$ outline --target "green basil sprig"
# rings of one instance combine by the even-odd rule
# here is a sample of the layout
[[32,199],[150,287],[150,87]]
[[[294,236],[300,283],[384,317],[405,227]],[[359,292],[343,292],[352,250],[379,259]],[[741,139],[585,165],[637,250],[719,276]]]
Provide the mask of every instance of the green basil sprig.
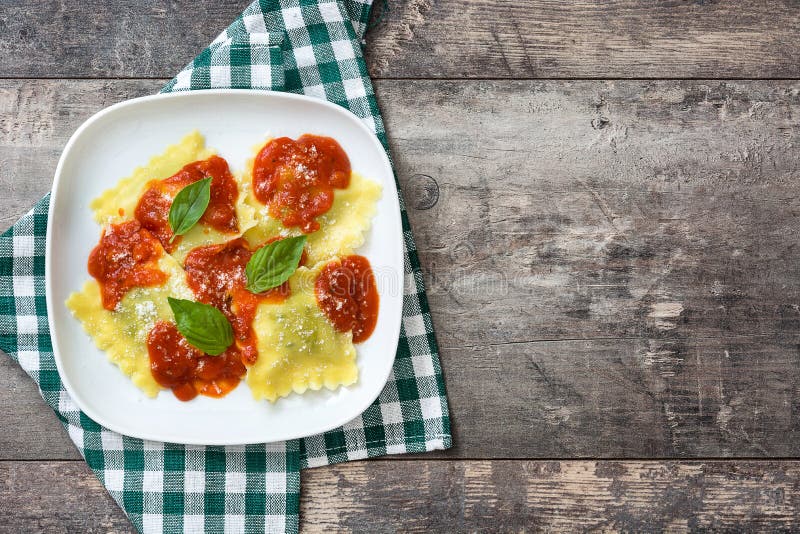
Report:
[[173,232],[170,242],[178,235],[182,235],[189,231],[199,220],[202,216],[207,208],[210,201],[210,191],[212,178],[208,177],[188,185],[179,191],[172,203],[169,214],[168,221]]
[[259,293],[276,287],[288,280],[298,267],[306,240],[306,235],[287,238],[265,245],[255,252],[247,264],[245,272],[247,279],[247,289],[254,293]]
[[193,301],[168,297],[168,302],[173,312],[178,330],[192,346],[210,355],[215,356],[224,352],[235,341],[232,327],[225,315],[213,306]]

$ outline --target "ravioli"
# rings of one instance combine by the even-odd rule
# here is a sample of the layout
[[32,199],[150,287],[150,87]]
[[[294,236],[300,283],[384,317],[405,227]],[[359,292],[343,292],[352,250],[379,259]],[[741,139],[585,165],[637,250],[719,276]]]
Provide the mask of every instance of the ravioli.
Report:
[[[147,165],[135,169],[131,175],[120,180],[115,187],[107,190],[91,202],[90,207],[93,211],[95,220],[102,225],[121,222],[133,219],[135,209],[149,182],[170,177],[186,165],[195,161],[202,160],[214,155],[216,152],[206,147],[204,138],[197,130],[187,135],[178,143],[170,146],[161,154],[152,158]],[[238,236],[243,232],[255,225],[255,210],[246,200],[248,189],[247,184],[243,183],[244,177],[240,173],[236,178],[239,191],[236,206],[236,210],[240,232],[235,234],[224,233],[203,223],[199,223],[183,236],[175,250],[170,253],[181,263],[190,250],[199,246],[223,243]]]
[[147,339],[148,334],[157,320],[173,321],[173,315],[167,301],[167,296],[190,299],[194,297],[186,284],[184,272],[175,259],[165,253],[158,261],[158,268],[169,276],[164,286],[138,287],[130,290],[122,299],[113,312],[102,307],[99,284],[94,279],[87,281],[81,291],[72,293],[66,301],[66,306],[80,322],[99,349],[105,351],[109,360],[115,364],[141,389],[149,396],[155,397],[162,388],[151,375]]
[[320,264],[312,269],[300,267],[290,279],[291,295],[282,303],[262,303],[257,310],[253,325],[257,336],[258,360],[248,371],[246,380],[255,398],[274,401],[293,392],[300,394],[309,389],[318,391],[323,387],[332,390],[355,383],[359,377],[356,362],[356,351],[352,341],[352,332],[337,332],[317,305],[314,289],[315,281],[324,264]]
[[[381,196],[382,189],[381,185],[352,171],[348,188],[335,190],[333,205],[329,211],[317,218],[320,225],[319,230],[308,234],[306,249],[309,266],[332,258],[350,254],[364,243],[366,233],[370,227],[372,218],[375,214],[377,202]],[[251,246],[255,247],[273,238],[303,235],[299,228],[287,228],[281,222],[270,216],[267,206],[259,202],[251,192],[247,196],[247,201],[256,211],[257,223],[243,235]],[[250,159],[247,163],[243,184],[252,192],[252,170],[255,159]],[[256,154],[264,145],[255,148]]]
[[[352,329],[340,333],[319,306],[315,294],[315,282],[328,261],[352,254],[363,245],[382,190],[380,184],[351,172],[348,188],[336,188],[330,209],[316,218],[319,229],[307,235],[305,267],[299,267],[288,281],[292,294],[282,302],[264,300],[257,305],[255,317],[251,315],[257,355],[245,378],[255,398],[273,402],[290,394],[325,388],[332,390],[355,383],[359,377]],[[235,206],[239,233],[225,233],[200,221],[183,236],[176,247],[158,258],[158,268],[167,275],[167,282],[160,286],[136,287],[126,292],[113,312],[103,308],[99,283],[92,279],[67,299],[66,304],[98,347],[147,395],[154,398],[163,387],[153,378],[147,339],[157,321],[175,321],[166,297],[197,301],[198,297],[189,287],[183,266],[189,252],[198,247],[229,244],[241,236],[253,249],[275,238],[302,235],[299,228],[286,226],[269,215],[268,208],[256,199],[252,187],[253,160],[249,160],[246,172],[233,175],[238,189]],[[96,221],[104,226],[133,220],[140,199],[152,182],[173,176],[190,163],[209,159],[215,152],[206,147],[203,136],[196,131],[189,134],[96,198],[90,205]],[[233,191],[228,197],[227,212],[232,222]],[[125,265],[112,254],[111,265]],[[158,198],[170,200],[171,192]],[[217,276],[224,283],[231,282],[224,276]],[[161,244],[172,235],[160,236]],[[147,208],[140,206],[140,219]],[[219,274],[217,266],[211,272]],[[205,355],[212,363],[216,359]],[[186,339],[177,334],[184,344]]]

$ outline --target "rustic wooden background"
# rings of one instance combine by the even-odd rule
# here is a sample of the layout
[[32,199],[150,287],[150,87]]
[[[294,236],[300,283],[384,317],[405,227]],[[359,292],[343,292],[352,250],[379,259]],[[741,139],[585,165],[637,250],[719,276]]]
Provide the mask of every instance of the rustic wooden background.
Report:
[[[455,447],[444,453],[387,458],[304,471],[301,521],[305,531],[524,530],[791,529],[800,525],[800,422],[800,158],[795,149],[800,139],[800,2],[731,1],[392,0],[367,37],[369,61],[428,282],[453,416]],[[71,132],[92,113],[119,100],[154,93],[246,6],[248,0],[43,1],[3,0],[0,17],[0,228],[9,226],[49,189],[57,157]],[[131,526],[87,468],[28,378],[7,358],[0,358],[0,531],[131,531]]]

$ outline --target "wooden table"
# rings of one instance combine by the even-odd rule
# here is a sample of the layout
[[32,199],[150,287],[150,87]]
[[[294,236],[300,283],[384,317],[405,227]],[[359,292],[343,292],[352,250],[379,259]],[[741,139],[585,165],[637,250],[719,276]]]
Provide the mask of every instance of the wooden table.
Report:
[[[304,471],[301,519],[304,530],[433,531],[622,529],[626,530],[799,528],[800,484],[800,402],[800,81],[800,9],[796,2],[672,1],[579,1],[391,0],[390,9],[367,37],[369,61],[425,271],[453,415],[455,448],[442,453],[384,458]],[[56,160],[69,134],[93,112],[123,99],[153,93],[242,10],[249,0],[43,1],[5,0],[0,10],[0,226],[7,227],[49,189]],[[129,531],[132,527],[88,469],[31,382],[9,358],[0,358],[0,531]]]

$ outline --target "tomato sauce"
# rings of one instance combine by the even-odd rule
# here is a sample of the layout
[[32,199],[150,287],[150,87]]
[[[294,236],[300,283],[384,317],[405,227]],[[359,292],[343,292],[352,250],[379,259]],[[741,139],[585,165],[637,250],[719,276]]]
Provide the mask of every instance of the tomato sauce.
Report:
[[254,163],[252,184],[255,197],[268,207],[270,215],[279,220],[287,227],[298,227],[306,234],[319,230],[320,224],[315,219],[328,211],[333,204],[335,188],[345,188],[349,185],[351,170],[349,158],[337,141],[331,138],[306,134],[295,140],[285,137],[274,139],[265,145],[256,157]]
[[287,298],[291,292],[288,281],[280,286],[259,294],[254,294],[246,289],[247,280],[245,272],[246,266],[254,251],[250,249],[244,239],[240,238],[224,244],[199,247],[194,249],[187,255],[184,267],[187,274],[187,282],[199,301],[216,307],[222,311],[230,321],[242,355],[242,361],[248,365],[255,363],[257,356],[256,338],[252,326],[258,304],[263,301],[280,302]]
[[247,372],[238,349],[234,344],[219,356],[210,356],[190,345],[180,333],[173,322],[158,321],[148,335],[147,342],[151,371],[154,378],[161,386],[171,389],[177,398],[182,401],[191,400],[199,394],[211,397],[222,397],[237,386]]
[[137,204],[134,215],[144,228],[148,229],[159,239],[166,250],[171,253],[177,246],[181,236],[172,240],[173,234],[168,219],[172,201],[179,191],[188,185],[208,177],[212,177],[209,205],[199,221],[223,233],[237,233],[239,228],[236,210],[236,203],[238,196],[237,184],[229,169],[227,162],[219,156],[212,156],[208,159],[189,163],[171,177],[161,180],[151,181]]
[[88,266],[89,274],[95,278],[100,286],[103,308],[113,311],[127,292],[134,287],[145,287],[163,285],[167,280],[167,275],[159,269],[157,263],[163,253],[163,249],[158,240],[136,220],[108,226],[104,231],[98,244],[89,255]]
[[322,269],[315,283],[315,292],[317,303],[339,332],[353,331],[353,343],[360,343],[369,338],[377,323],[379,299],[374,275],[367,257],[352,255],[329,263]]

